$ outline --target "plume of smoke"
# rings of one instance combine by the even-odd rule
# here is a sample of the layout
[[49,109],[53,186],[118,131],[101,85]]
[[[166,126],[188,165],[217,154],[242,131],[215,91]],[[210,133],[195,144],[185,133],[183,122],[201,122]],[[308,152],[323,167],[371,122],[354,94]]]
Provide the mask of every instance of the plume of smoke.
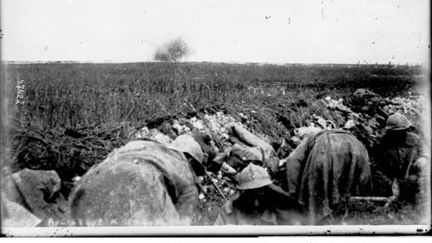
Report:
[[180,38],[177,38],[173,40],[166,43],[157,49],[154,55],[154,59],[158,61],[169,62],[177,62],[186,57],[190,54],[190,49],[184,40]]

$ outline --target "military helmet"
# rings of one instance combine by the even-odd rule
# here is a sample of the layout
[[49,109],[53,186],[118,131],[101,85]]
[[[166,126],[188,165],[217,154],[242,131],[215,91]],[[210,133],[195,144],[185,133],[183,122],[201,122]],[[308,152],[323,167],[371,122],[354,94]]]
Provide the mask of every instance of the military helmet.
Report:
[[361,89],[357,89],[352,95],[352,99],[353,97],[356,101],[366,103],[372,101],[376,101],[381,99],[381,96],[371,91],[366,89],[360,88]]
[[189,154],[192,157],[198,162],[202,164],[204,159],[204,155],[202,150],[198,142],[196,142],[192,136],[188,135],[180,135],[168,146],[170,149]]
[[408,119],[403,115],[399,113],[396,113],[388,117],[386,124],[386,130],[397,131],[401,130],[408,129],[411,125]]
[[242,190],[253,189],[263,187],[272,184],[272,181],[270,180],[270,176],[266,170],[262,167],[261,167],[251,163],[246,167],[238,174],[237,178],[239,185],[238,184],[238,189]]
[[369,112],[375,109],[374,106],[378,104],[381,100],[381,96],[373,92],[366,89],[358,89],[350,96],[352,109],[355,111]]

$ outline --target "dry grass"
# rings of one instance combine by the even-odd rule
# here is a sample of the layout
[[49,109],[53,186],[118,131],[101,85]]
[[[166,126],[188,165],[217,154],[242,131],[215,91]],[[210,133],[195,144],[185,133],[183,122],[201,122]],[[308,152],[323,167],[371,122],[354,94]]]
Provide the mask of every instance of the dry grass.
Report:
[[[157,126],[165,119],[190,114],[208,108],[223,110],[233,114],[243,112],[251,117],[250,128],[267,135],[277,141],[295,127],[304,125],[311,114],[317,114],[340,125],[341,117],[337,112],[330,111],[315,101],[325,95],[344,99],[357,88],[366,87],[386,97],[401,95],[414,89],[415,83],[414,75],[421,72],[420,67],[363,65],[357,66],[335,65],[290,65],[284,66],[199,63],[133,63],[131,64],[41,64],[7,65],[7,82],[15,92],[11,92],[9,110],[14,116],[13,136],[10,141],[16,146],[11,150],[17,152],[17,147],[27,144],[29,138],[37,134],[57,153],[53,158],[41,152],[34,152],[29,158],[17,157],[19,166],[36,166],[38,160],[45,159],[49,165],[42,168],[52,167],[62,175],[81,174],[87,166],[76,166],[70,161],[70,156],[79,154],[78,159],[85,165],[96,163],[111,149],[122,144],[128,137],[128,130],[146,125]],[[14,103],[16,91],[14,87],[19,80],[25,80],[24,105]],[[83,144],[74,144],[73,132],[82,133],[85,138]],[[94,161],[87,161],[92,157]]]
[[[70,189],[72,176],[84,174],[91,165],[101,162],[111,150],[127,142],[133,132],[142,126],[159,127],[166,121],[176,117],[188,117],[206,112],[225,111],[241,121],[240,112],[250,117],[247,123],[250,129],[268,136],[274,146],[287,137],[293,128],[305,125],[309,117],[314,114],[333,121],[336,125],[341,126],[344,120],[338,112],[330,110],[316,100],[328,95],[335,98],[347,98],[356,88],[367,88],[385,97],[403,96],[416,91],[416,75],[421,74],[421,67],[378,65],[288,65],[284,66],[251,64],[247,65],[203,63],[132,63],[130,64],[41,64],[7,65],[7,83],[13,90],[18,80],[24,80],[25,86],[24,105],[14,103],[17,92],[10,92],[9,112],[13,114],[13,120],[9,135],[11,160],[6,163],[16,170],[25,167],[37,169],[55,169],[63,180],[64,192],[67,196]],[[198,223],[206,223],[214,218],[216,212],[210,212],[208,217],[201,217]],[[220,197],[206,203],[220,205]]]

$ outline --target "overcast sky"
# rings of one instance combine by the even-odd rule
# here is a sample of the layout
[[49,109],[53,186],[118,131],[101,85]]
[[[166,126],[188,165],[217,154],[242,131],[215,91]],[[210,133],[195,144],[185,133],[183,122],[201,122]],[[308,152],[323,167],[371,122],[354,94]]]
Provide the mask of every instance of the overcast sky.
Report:
[[388,63],[415,64],[425,62],[429,51],[429,0],[227,0],[25,0],[2,0],[1,12],[2,34],[2,59],[12,61],[116,61],[120,62],[151,61],[155,50],[160,45],[179,36],[191,47],[192,53],[186,61],[249,62],[295,63]]

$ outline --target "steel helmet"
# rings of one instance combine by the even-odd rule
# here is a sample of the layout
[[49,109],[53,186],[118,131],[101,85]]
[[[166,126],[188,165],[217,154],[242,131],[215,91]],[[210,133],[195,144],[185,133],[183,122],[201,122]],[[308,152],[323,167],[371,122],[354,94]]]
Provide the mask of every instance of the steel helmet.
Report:
[[403,115],[399,113],[396,113],[388,117],[386,124],[386,130],[390,130],[395,131],[401,130],[408,129],[411,125],[408,119]]
[[180,135],[168,146],[170,149],[189,154],[191,156],[197,161],[201,164],[203,163],[204,155],[200,146],[194,139],[192,136],[188,135]]
[[263,187],[272,184],[272,181],[270,180],[270,176],[266,170],[262,167],[250,163],[247,167],[246,167],[238,174],[237,179],[239,183],[238,188],[239,189],[241,190],[252,189]]

